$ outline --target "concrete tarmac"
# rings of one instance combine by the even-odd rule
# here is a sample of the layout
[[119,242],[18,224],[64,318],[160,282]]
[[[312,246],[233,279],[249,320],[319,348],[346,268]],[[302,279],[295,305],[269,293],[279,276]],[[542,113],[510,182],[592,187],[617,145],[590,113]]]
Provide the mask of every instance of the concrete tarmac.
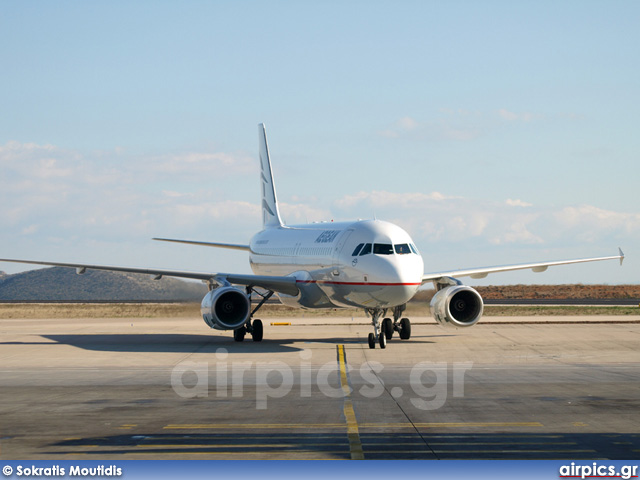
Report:
[[0,320],[0,458],[5,459],[600,459],[640,459],[640,316],[626,317],[534,317],[486,318],[470,329],[444,330],[428,318],[414,318],[411,341],[392,339],[385,350],[369,350],[366,339],[371,329],[362,319],[322,318],[266,320],[264,342],[234,343],[230,333],[210,330],[198,318],[170,319]]

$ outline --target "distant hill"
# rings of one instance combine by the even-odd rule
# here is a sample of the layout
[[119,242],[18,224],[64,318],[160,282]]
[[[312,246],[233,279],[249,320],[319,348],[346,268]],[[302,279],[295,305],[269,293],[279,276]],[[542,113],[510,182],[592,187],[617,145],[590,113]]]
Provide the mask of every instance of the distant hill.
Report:
[[205,284],[164,277],[160,280],[153,280],[151,276],[147,275],[88,270],[82,275],[77,275],[73,268],[54,267],[10,275],[0,272],[0,301],[200,301],[207,291]]

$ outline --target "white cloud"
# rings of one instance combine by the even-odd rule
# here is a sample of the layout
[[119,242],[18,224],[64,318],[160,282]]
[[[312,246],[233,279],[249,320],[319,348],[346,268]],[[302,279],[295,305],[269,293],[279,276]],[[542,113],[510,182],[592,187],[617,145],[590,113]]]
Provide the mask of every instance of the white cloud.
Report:
[[334,202],[335,207],[345,210],[358,206],[371,206],[376,207],[392,205],[401,208],[411,207],[429,202],[439,202],[457,197],[447,197],[437,191],[430,194],[418,193],[399,193],[384,191],[374,191],[368,192],[362,191],[352,195],[346,195]]
[[337,218],[348,219],[363,217],[370,218],[374,216],[399,224],[413,235],[416,242],[425,243],[450,242],[459,244],[488,245],[551,245],[555,242],[573,242],[576,238],[590,242],[606,238],[631,236],[638,239],[640,235],[640,215],[607,211],[591,206],[553,208],[536,206],[518,199],[508,199],[502,202],[460,197],[448,197],[436,192],[429,194],[410,192],[399,193],[384,191],[373,191],[344,196],[334,202],[333,207]]
[[405,118],[401,118],[398,122],[398,127],[402,129],[402,130],[409,131],[414,130],[419,126],[418,122],[414,119],[410,117],[403,117]]
[[22,229],[21,233],[23,234],[21,235],[31,235],[36,233],[39,229],[37,225],[30,225]]
[[[481,137],[489,132],[503,127],[505,122],[514,123],[518,122],[525,123],[550,118],[544,115],[531,112],[516,112],[503,108],[484,112],[461,108],[454,108],[442,107],[437,110],[437,114],[431,114],[429,118],[419,119],[408,115],[391,123],[389,127],[378,132],[380,136],[392,139],[407,139],[416,141],[440,141],[469,142]],[[566,116],[558,115],[557,118],[569,118]]]
[[478,137],[482,132],[482,127],[478,122],[478,118],[474,116],[465,114],[459,114],[452,117],[448,111],[444,118],[441,118],[420,122],[412,117],[404,117],[394,123],[388,128],[379,132],[380,136],[393,139],[406,138],[414,140],[420,140],[439,141],[443,140],[464,142],[472,140]]
[[[36,253],[32,245],[69,250],[66,255],[45,258],[75,258],[80,244],[99,247],[95,251],[87,249],[87,261],[115,263],[122,257],[123,264],[169,266],[178,258],[154,259],[149,248],[149,238],[155,236],[236,242],[245,242],[261,227],[256,162],[250,156],[210,152],[134,158],[114,152],[79,152],[51,146],[11,142],[0,147],[0,218],[2,246],[5,255],[18,257]],[[640,213],[618,212],[590,205],[548,207],[536,205],[517,198],[498,200],[448,196],[439,192],[393,191],[379,189],[340,196],[324,205],[311,195],[293,197],[288,201],[281,201],[281,213],[288,224],[296,224],[324,220],[349,220],[375,217],[396,223],[408,231],[425,252],[447,249],[469,256],[478,251],[533,246],[550,251],[560,245],[628,245],[640,242]],[[478,266],[478,260],[470,257],[462,266]],[[422,128],[406,119],[405,128]],[[198,251],[188,250],[198,263]],[[99,256],[111,250],[108,260]],[[148,255],[153,262],[145,262],[143,255]],[[21,253],[20,249],[31,245],[30,250]],[[129,246],[123,251],[123,241]]]
[[632,238],[637,240],[640,235],[640,213],[616,212],[589,205],[563,207],[560,211],[554,213],[554,218],[559,230],[565,235],[574,235],[582,241],[594,242],[604,238],[614,236],[621,239]]
[[322,221],[329,221],[333,219],[333,215],[329,209],[323,208],[313,204],[303,202],[294,204],[285,202],[280,202],[279,205],[280,211],[284,222],[291,225]]
[[191,203],[181,202],[177,202],[162,206],[153,216],[160,215],[165,219],[171,222],[172,225],[187,226],[192,226],[200,223],[213,221],[216,222],[221,221],[226,222],[251,223],[253,219],[260,218],[260,210],[259,205],[244,201],[225,200],[217,202],[201,202],[197,199],[192,199]]
[[254,158],[243,154],[212,153],[192,152],[178,154],[166,155],[155,158],[143,158],[138,164],[156,175],[160,174],[165,175],[187,177],[191,178],[195,176],[200,177],[214,174],[218,177],[226,177],[234,175],[255,174],[258,170],[258,165]]
[[519,199],[507,199],[505,203],[510,206],[517,207],[522,207],[524,208],[533,206],[533,204],[525,202]]
[[397,121],[388,129],[379,132],[379,136],[380,135],[387,138],[399,138],[399,137],[415,130],[420,126],[418,122],[411,117],[406,116],[402,118]]
[[229,199],[235,188],[228,183],[228,177],[251,177],[252,185],[257,184],[257,162],[246,155],[215,152],[192,152],[160,156],[128,156],[121,152],[84,152],[62,149],[53,145],[41,145],[30,143],[10,142],[0,147],[0,164],[3,174],[0,178],[0,223],[26,235],[52,236],[63,238],[81,230],[88,236],[107,237],[144,234],[166,230],[167,225],[196,225],[198,221],[239,221],[252,215],[259,219],[258,205]]
[[47,152],[51,152],[58,149],[54,146],[49,144],[41,145],[34,143],[23,143],[15,141],[10,141],[0,147],[0,159],[10,161],[24,157],[27,154],[34,151]]
[[[494,245],[517,244],[541,244],[545,243],[542,237],[536,235],[529,230],[529,225],[531,222],[527,220],[516,220],[507,226],[506,230],[500,233],[500,235],[490,238],[489,242]],[[528,220],[535,220],[533,218]]]
[[513,122],[514,121],[518,121],[527,122],[531,121],[535,119],[540,119],[541,115],[534,114],[534,113],[527,112],[515,113],[503,108],[498,110],[498,115],[501,119]]

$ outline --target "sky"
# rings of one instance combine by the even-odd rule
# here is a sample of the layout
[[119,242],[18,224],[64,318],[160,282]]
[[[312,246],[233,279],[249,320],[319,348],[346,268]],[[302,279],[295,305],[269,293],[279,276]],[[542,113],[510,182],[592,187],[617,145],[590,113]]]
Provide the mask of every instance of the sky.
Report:
[[[0,7],[0,257],[219,272],[250,272],[246,253],[151,241],[155,236],[245,244],[260,228],[257,123],[265,122],[281,211],[287,224],[375,217],[397,223],[410,233],[425,259],[425,272],[516,263],[615,255],[619,245],[627,256],[622,268],[615,262],[550,268],[546,273],[519,272],[491,275],[483,280],[467,280],[470,285],[525,283],[638,283],[640,279],[640,136],[637,131],[640,102],[640,3],[633,1],[393,1],[165,1],[8,1]],[[12,274],[35,267],[4,263],[0,269]]]

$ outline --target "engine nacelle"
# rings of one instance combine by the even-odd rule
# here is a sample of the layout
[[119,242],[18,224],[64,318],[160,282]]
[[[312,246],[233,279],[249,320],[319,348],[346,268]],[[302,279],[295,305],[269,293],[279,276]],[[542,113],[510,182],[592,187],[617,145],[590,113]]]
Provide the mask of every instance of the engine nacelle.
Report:
[[453,285],[445,288],[437,292],[431,300],[430,307],[435,320],[443,327],[454,328],[469,327],[474,325],[481,319],[483,312],[483,300],[479,293],[471,287],[462,285]]
[[204,321],[209,327],[220,330],[234,330],[244,325],[250,316],[251,308],[250,300],[244,291],[233,287],[227,286],[217,288],[209,292],[203,299],[201,305],[201,311]]

